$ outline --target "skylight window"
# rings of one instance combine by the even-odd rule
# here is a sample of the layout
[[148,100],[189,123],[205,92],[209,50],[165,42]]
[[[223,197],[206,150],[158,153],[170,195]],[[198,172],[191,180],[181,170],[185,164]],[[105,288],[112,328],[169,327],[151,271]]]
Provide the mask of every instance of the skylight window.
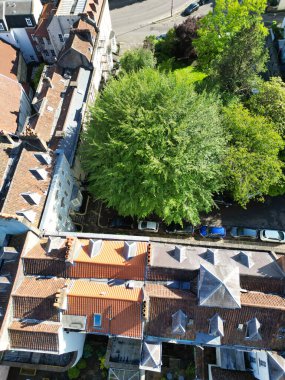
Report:
[[93,319],[93,326],[97,328],[101,328],[102,324],[102,318],[101,314],[94,314]]

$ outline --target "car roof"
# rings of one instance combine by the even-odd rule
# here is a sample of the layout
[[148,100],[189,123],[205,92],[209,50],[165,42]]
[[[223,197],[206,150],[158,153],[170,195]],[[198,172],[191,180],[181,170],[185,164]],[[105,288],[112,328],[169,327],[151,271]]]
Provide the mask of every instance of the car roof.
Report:
[[241,228],[239,229],[243,230],[243,234],[245,235],[252,236],[256,236],[257,232],[257,230],[256,229],[246,228]]
[[221,226],[220,227],[212,226],[214,227],[209,227],[210,233],[223,233],[225,232],[225,228]]
[[266,238],[274,239],[278,240],[282,237],[280,237],[280,232],[283,233],[283,232],[276,230],[264,230],[264,234]]

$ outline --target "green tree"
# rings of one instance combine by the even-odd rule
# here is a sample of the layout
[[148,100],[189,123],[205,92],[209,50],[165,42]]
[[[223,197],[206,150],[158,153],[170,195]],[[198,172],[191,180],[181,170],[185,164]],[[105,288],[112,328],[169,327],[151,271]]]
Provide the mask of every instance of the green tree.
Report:
[[154,57],[154,53],[149,49],[142,48],[138,48],[136,49],[130,50],[125,52],[122,56],[120,60],[120,64],[122,69],[127,73],[129,73],[133,71],[137,71],[143,68],[151,68],[155,67],[156,61]]
[[257,87],[257,93],[253,94],[250,98],[248,102],[248,106],[250,110],[256,114],[265,116],[271,120],[280,134],[284,137],[285,135],[285,125],[284,127],[285,119],[285,85],[280,77],[274,77],[267,81],[261,81]]
[[284,178],[282,172],[283,163],[278,157],[279,151],[283,148],[284,144],[279,134],[275,131],[274,127],[268,120],[261,116],[251,115],[249,111],[241,105],[237,104],[229,107],[225,109],[225,125],[230,134],[229,147],[227,151],[227,156],[225,160],[225,174],[227,178],[227,187],[232,193],[235,200],[243,207],[252,199],[263,200],[263,195],[269,194],[271,187],[280,183]]
[[199,211],[210,211],[213,204],[212,193],[220,190],[223,186],[222,173],[222,159],[225,149],[225,141],[218,100],[209,94],[198,95],[187,83],[176,79],[175,75],[163,73],[150,69],[144,69],[139,72],[124,76],[118,80],[111,80],[93,107],[91,120],[83,139],[81,152],[84,168],[89,174],[90,191],[98,198],[103,200],[110,206],[116,208],[120,214],[143,218],[154,212],[168,223],[172,221],[180,222],[183,218],[195,224],[199,223]]
[[267,52],[265,48],[265,44],[264,35],[261,33],[257,24],[252,24],[249,28],[245,28],[234,35],[229,46],[225,48],[222,57],[217,63],[214,69],[214,76],[221,89],[232,94],[249,94],[256,83],[258,74],[265,71],[266,67],[265,64],[268,58]]
[[263,23],[261,16],[265,9],[266,5],[266,0],[245,0],[241,1],[237,0],[217,0],[215,6],[213,13],[210,13],[199,21],[200,26],[198,30],[198,38],[192,41],[198,56],[198,61],[204,71],[211,73],[223,56],[225,49],[229,49],[235,35],[244,29],[249,29],[252,24],[256,24],[258,29],[259,33],[265,37],[268,32]]

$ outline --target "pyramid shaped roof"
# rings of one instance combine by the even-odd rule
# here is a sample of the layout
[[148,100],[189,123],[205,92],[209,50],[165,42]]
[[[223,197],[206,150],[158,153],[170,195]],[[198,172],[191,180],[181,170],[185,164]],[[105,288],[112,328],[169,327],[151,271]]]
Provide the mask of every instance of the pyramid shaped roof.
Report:
[[240,286],[239,269],[237,266],[229,265],[223,265],[215,266],[209,263],[204,263],[200,265],[199,292],[199,305],[202,306],[213,307],[230,308],[232,309],[241,307],[240,298]]
[[285,359],[276,353],[274,352],[267,352],[268,365],[268,369],[270,377],[270,380],[284,380],[285,378]]
[[140,365],[140,369],[144,369],[157,372],[160,372],[161,368],[162,347],[161,342],[150,342],[144,341],[142,345],[141,358]]

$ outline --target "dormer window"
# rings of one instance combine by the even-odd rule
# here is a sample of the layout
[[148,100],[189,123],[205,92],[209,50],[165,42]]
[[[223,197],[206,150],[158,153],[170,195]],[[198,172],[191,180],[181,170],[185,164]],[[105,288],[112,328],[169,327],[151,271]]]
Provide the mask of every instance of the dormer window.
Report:
[[52,164],[51,163],[52,159],[50,155],[46,153],[38,153],[34,154],[35,157],[41,164],[46,165]]
[[5,31],[4,25],[1,21],[0,24],[0,31]]
[[41,195],[35,192],[27,192],[25,193],[21,193],[22,197],[31,205],[39,205],[41,199]]
[[224,328],[223,323],[224,323],[220,316],[217,313],[210,319],[209,324],[209,334],[216,336],[219,336],[223,337],[224,335]]
[[33,168],[35,169],[30,169],[31,174],[38,180],[46,180],[48,175],[47,171],[45,169],[41,168]]
[[261,325],[257,318],[254,318],[247,322],[246,339],[251,340],[261,340],[262,338],[259,332]]
[[182,310],[178,310],[175,314],[172,315],[172,333],[174,334],[178,334],[180,335],[185,334],[186,330],[187,317],[183,312]]
[[16,214],[19,215],[23,216],[27,219],[32,223],[34,222],[36,215],[36,213],[32,210],[24,210],[22,211],[17,211]]

